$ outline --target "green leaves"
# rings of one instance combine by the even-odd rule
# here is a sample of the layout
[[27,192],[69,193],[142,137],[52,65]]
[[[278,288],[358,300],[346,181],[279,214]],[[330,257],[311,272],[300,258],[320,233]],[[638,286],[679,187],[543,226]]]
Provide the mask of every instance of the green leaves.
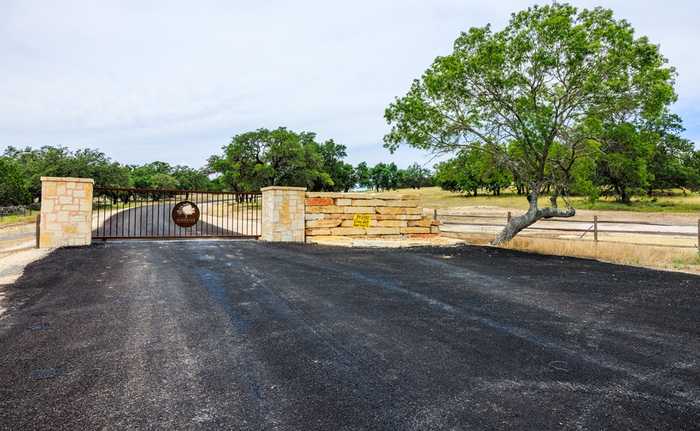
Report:
[[477,195],[479,189],[487,189],[495,195],[500,194],[500,190],[507,187],[513,182],[513,178],[509,170],[504,168],[491,154],[478,147],[461,150],[454,159],[440,163],[436,166],[435,183],[445,190],[457,191],[469,194]]
[[281,127],[273,130],[263,128],[234,136],[230,144],[224,148],[224,157],[210,159],[210,170],[221,174],[221,181],[229,188],[239,191],[253,191],[269,185],[303,186],[311,190],[348,190],[355,184],[352,167],[341,160],[346,156],[346,148],[331,140],[321,143],[316,142],[316,134],[309,132],[295,132]]
[[0,157],[0,205],[4,206],[13,205],[25,205],[31,203],[31,195],[29,191],[28,185],[24,178],[21,166],[16,161],[9,157]]
[[129,186],[129,171],[127,167],[112,161],[102,152],[92,149],[84,149],[73,151],[63,147],[44,146],[38,149],[27,148],[23,149],[8,147],[5,151],[5,156],[13,160],[20,170],[23,181],[32,198],[39,198],[41,193],[41,184],[40,177],[45,176],[59,176],[93,178],[97,186]]
[[[600,159],[616,171],[633,169],[639,184],[647,183],[646,164],[639,161],[650,154],[648,138],[641,138],[641,124],[659,116],[675,98],[673,87],[674,70],[666,65],[666,60],[646,38],[635,38],[633,28],[625,20],[616,20],[609,9],[580,10],[567,4],[555,3],[547,6],[535,6],[514,14],[505,29],[495,32],[488,26],[470,29],[459,36],[450,55],[437,57],[421,78],[414,81],[406,95],[397,99],[386,108],[385,117],[391,128],[384,139],[385,146],[392,151],[404,144],[438,153],[457,152],[460,160],[471,151],[477,149],[508,169],[518,180],[534,190],[551,190],[556,194],[564,193],[572,187],[589,190],[595,162]],[[467,172],[458,179],[467,188],[474,180],[470,171],[474,165],[455,162],[443,167],[444,172],[452,172],[459,163]],[[625,139],[622,161],[616,154],[600,158],[600,153],[614,148],[609,139]],[[622,134],[622,124],[632,124],[632,130]],[[600,141],[595,146],[598,151],[591,151],[591,141]]]

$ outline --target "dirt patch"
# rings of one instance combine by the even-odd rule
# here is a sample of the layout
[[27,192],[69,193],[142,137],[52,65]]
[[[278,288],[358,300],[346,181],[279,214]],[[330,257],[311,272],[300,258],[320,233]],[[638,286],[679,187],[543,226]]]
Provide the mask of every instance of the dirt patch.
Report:
[[13,283],[22,276],[27,265],[46,256],[50,253],[50,249],[35,249],[30,249],[13,252],[0,257],[0,317],[7,311],[6,294],[7,287]]
[[453,246],[465,243],[465,241],[456,238],[440,237],[424,238],[402,239],[359,238],[355,238],[344,236],[316,236],[312,237],[307,237],[307,243],[314,244],[348,247],[392,248],[420,247],[429,246]]
[[23,223],[0,228],[0,256],[11,252],[31,248],[36,246],[36,223]]

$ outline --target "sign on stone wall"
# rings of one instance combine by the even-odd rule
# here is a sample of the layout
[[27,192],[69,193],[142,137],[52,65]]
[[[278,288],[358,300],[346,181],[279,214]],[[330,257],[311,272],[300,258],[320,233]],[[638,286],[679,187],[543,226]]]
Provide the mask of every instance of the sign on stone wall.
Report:
[[371,217],[369,214],[355,214],[353,218],[353,227],[362,228],[368,228],[370,227]]

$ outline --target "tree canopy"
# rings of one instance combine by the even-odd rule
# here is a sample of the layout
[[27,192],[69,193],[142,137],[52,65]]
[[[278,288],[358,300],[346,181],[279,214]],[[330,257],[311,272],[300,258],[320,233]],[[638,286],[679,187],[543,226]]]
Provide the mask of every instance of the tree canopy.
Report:
[[7,157],[0,157],[0,204],[5,205],[25,205],[31,203],[31,195],[29,191],[28,184],[23,175],[20,165],[14,159]]
[[173,166],[164,162],[153,162],[139,166],[121,164],[112,160],[103,153],[94,149],[81,149],[72,151],[64,147],[45,146],[38,149],[26,148],[21,150],[10,146],[6,149],[2,158],[2,174],[0,178],[0,189],[4,190],[0,196],[0,206],[20,202],[27,205],[41,196],[41,176],[78,177],[93,178],[97,187],[124,187],[199,190],[213,190],[214,185],[205,171],[184,166]]
[[224,157],[214,156],[209,159],[209,167],[211,171],[220,174],[220,181],[227,187],[236,191],[251,191],[272,185],[301,186],[313,188],[321,184],[332,184],[329,174],[322,170],[323,160],[319,150],[319,145],[315,140],[315,134],[307,132],[296,133],[282,127],[274,130],[260,129],[234,136],[230,144],[224,147]]
[[[609,155],[607,143],[635,148],[632,152],[644,156],[642,127],[663,115],[675,98],[673,87],[674,72],[656,46],[643,37],[635,39],[633,29],[626,21],[613,19],[612,11],[600,8],[579,10],[573,6],[557,3],[546,6],[535,6],[512,15],[510,22],[503,30],[495,32],[489,26],[471,29],[457,37],[451,55],[437,57],[421,78],[414,81],[406,95],[397,99],[386,109],[385,117],[392,129],[385,137],[385,146],[393,151],[402,143],[437,152],[481,151],[490,155],[496,163],[504,165],[527,188],[530,207],[526,214],[513,218],[497,238],[496,243],[509,240],[518,232],[541,218],[574,216],[575,211],[566,198],[574,181],[573,174],[587,171],[580,166],[601,155]],[[549,190],[551,206],[539,208],[537,197]],[[564,197],[566,208],[558,208],[559,197]],[[618,161],[611,155],[611,167]]]
[[405,184],[399,178],[400,171],[396,165],[382,163],[370,168],[363,162],[355,168],[344,160],[346,156],[346,147],[331,140],[318,142],[314,132],[295,132],[282,127],[273,130],[263,129],[239,134],[233,137],[230,144],[223,148],[224,152],[223,156],[212,156],[208,161],[209,170],[219,175],[218,179],[225,188],[238,191],[251,191],[272,185],[303,186],[312,191],[347,191],[357,186],[381,189],[393,189]]
[[[282,128],[273,130],[261,129],[236,135],[224,149],[223,156],[211,156],[206,167],[200,169],[158,161],[137,165],[126,165],[114,161],[100,151],[93,149],[70,150],[64,147],[45,146],[37,149],[8,147],[0,159],[0,205],[28,204],[41,198],[41,176],[68,176],[94,178],[96,187],[108,187],[150,189],[172,189],[214,191],[256,191],[268,185],[302,185],[313,191],[348,191],[356,187],[380,190],[425,186],[432,183],[432,172],[414,163],[403,171],[393,163],[368,166],[366,162],[359,163],[356,167],[346,162],[346,147],[331,140],[317,142],[315,133],[305,132],[298,133]],[[127,193],[107,193],[111,199],[129,201],[133,196]]]

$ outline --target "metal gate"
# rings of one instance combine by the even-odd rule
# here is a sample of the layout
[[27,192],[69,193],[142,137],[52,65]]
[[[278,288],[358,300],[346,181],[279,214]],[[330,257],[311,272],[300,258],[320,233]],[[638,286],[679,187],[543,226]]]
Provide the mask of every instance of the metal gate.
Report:
[[92,238],[105,240],[110,239],[172,239],[195,238],[256,238],[260,236],[261,212],[261,193],[246,193],[124,188],[95,188],[93,194]]

